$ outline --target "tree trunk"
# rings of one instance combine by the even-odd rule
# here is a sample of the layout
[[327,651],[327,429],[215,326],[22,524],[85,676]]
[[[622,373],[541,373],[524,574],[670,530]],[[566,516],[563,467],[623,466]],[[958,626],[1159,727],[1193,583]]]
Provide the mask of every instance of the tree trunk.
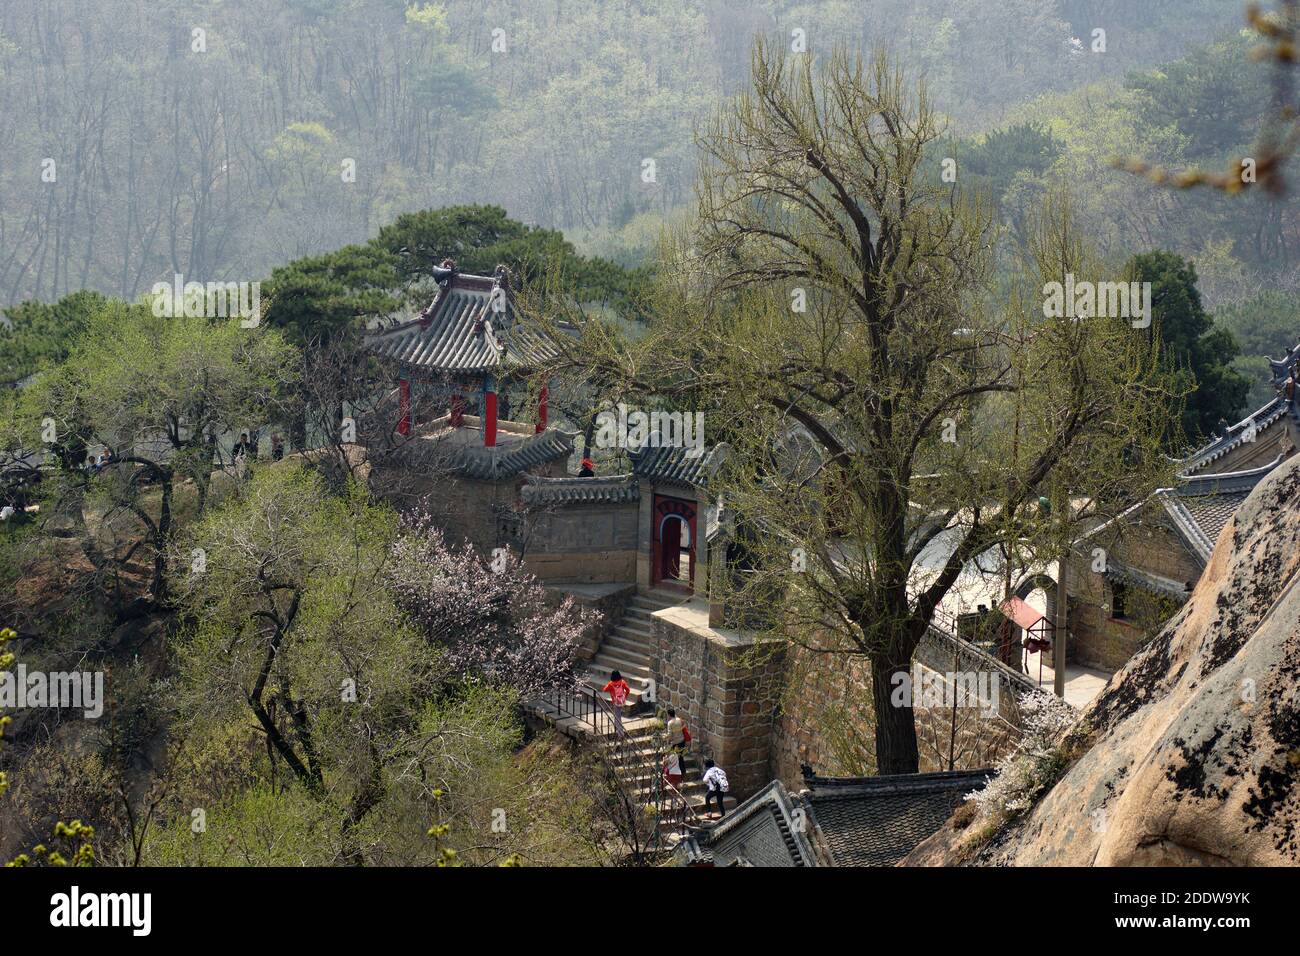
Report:
[[[870,656],[873,697],[877,773],[881,775],[917,773],[919,766],[919,755],[911,693],[902,694],[902,689],[911,689],[910,655],[885,652]],[[909,677],[896,696],[893,675],[900,672]],[[895,696],[902,699],[895,704]]]

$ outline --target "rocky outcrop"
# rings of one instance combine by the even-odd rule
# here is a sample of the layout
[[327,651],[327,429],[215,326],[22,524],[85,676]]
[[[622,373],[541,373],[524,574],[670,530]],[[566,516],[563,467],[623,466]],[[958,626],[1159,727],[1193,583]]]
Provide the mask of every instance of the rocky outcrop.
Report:
[[967,862],[982,865],[1300,865],[1300,456],[1295,457],[1258,486],[1224,530],[1191,599],[1160,635],[1129,661],[1059,742],[1069,766],[1029,810],[991,834],[970,823],[970,808],[915,851],[904,864],[939,865]]

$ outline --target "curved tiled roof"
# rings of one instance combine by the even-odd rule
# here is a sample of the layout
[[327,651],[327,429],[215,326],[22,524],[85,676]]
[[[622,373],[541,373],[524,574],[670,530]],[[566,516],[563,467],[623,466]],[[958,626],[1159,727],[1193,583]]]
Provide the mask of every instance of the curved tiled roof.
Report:
[[1132,585],[1148,592],[1169,597],[1181,601],[1187,598],[1190,588],[1188,584],[1178,582],[1135,568],[1123,564],[1108,556],[1105,573],[1106,578],[1113,582],[1117,581]]
[[639,500],[639,486],[630,474],[604,477],[563,477],[559,478],[531,477],[521,490],[522,500],[529,505],[601,503],[621,503]]
[[[446,372],[489,371],[504,367],[527,367],[555,353],[543,337],[520,322],[513,297],[491,277],[453,272],[440,286],[435,298],[419,316],[371,333],[366,340],[367,347],[375,353],[413,368]],[[494,294],[501,310],[494,309]]]
[[1201,474],[1185,477],[1176,488],[1159,490],[1156,494],[1168,513],[1176,529],[1203,561],[1208,561],[1224,526],[1257,484],[1282,462],[1284,455],[1279,455],[1273,462],[1255,469],[1216,474]]
[[704,487],[725,456],[725,445],[718,445],[711,448],[695,449],[680,447],[644,447],[637,451],[629,451],[628,456],[633,464],[633,472],[636,477],[657,482],[696,487]]
[[574,447],[574,434],[554,429],[550,429],[543,433],[527,439],[494,447],[465,446],[459,449],[460,454],[459,469],[468,477],[483,480],[498,480],[513,477],[528,470],[572,455]]
[[730,866],[786,867],[817,866],[815,853],[803,828],[795,823],[795,801],[778,780],[770,783],[737,807],[717,823],[695,832],[682,841],[677,851],[679,858],[688,863]]
[[[983,789],[994,772],[990,769],[850,778],[821,778],[806,772],[804,780],[807,790],[793,797],[779,780],[773,781],[712,826],[691,832],[678,847],[678,858],[685,863],[795,867],[828,865],[839,866],[884,866],[896,863],[942,826],[967,793]],[[796,826],[797,808],[805,808],[811,827]]]
[[1279,396],[1266,404],[1246,418],[1229,428],[1225,434],[1211,442],[1185,459],[1182,474],[1188,476],[1240,446],[1250,432],[1249,426],[1253,423],[1256,440],[1259,433],[1285,417],[1289,408],[1288,402]]
[[1278,360],[1268,359],[1274,386],[1279,388],[1283,386],[1290,372],[1300,361],[1300,344],[1298,344],[1282,359]]
[[804,777],[809,790],[802,797],[835,866],[887,866],[896,863],[938,830],[970,791],[983,789],[994,771],[979,770],[851,778]]

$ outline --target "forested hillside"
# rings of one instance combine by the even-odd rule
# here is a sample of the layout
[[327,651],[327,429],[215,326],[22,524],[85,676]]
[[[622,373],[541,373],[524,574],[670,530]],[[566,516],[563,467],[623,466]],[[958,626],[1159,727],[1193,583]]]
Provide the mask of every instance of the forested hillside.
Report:
[[[6,0],[0,17],[0,307],[85,289],[133,298],[176,272],[200,280],[254,280],[292,259],[368,239],[403,212],[461,202],[491,202],[522,222],[561,228],[583,251],[633,262],[649,250],[663,217],[685,207],[693,192],[695,125],[718,101],[745,81],[753,36],[773,34],[818,54],[840,40],[858,48],[885,43],[913,73],[926,75],[938,106],[964,137],[1001,127],[1046,93],[1104,98],[1095,85],[1165,61],[1241,26],[1239,0],[891,0],[814,2],[501,0],[120,0],[111,4],[53,0]],[[1106,147],[1129,144],[1100,130],[1082,152],[1099,163]],[[1140,143],[1161,142],[1157,117],[1143,117]],[[1133,239],[1149,243],[1162,224],[1151,220],[1139,231],[1119,224]],[[1105,53],[1092,52],[1096,29],[1105,30]]]

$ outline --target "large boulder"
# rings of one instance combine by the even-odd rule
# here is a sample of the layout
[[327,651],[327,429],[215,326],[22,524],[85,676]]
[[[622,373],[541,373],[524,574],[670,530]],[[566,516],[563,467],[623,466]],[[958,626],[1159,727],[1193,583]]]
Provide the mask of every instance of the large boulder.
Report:
[[1059,742],[1068,767],[1030,808],[990,835],[961,813],[904,862],[916,865],[966,863],[989,865],[1296,865],[1300,857],[1300,455],[1262,481],[1228,523],[1190,600],[1159,636],[1130,660]]

